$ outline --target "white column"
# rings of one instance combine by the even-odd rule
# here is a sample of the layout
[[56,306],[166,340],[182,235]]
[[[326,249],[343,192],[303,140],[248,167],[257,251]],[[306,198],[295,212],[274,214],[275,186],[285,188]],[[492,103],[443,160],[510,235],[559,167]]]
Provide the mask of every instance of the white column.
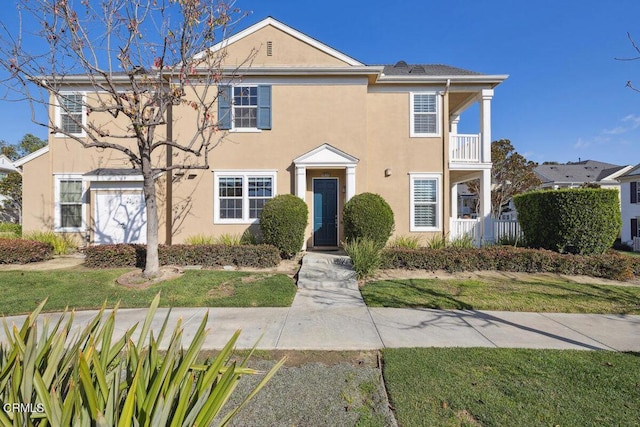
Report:
[[306,197],[306,167],[302,166],[296,166],[296,173],[295,188],[296,196],[300,197],[304,202]]
[[458,218],[458,193],[457,188],[458,188],[456,183],[455,183],[451,185],[451,192],[450,190],[451,198],[451,210],[450,217],[456,219]]
[[491,163],[491,100],[494,93],[493,89],[482,89],[480,97],[480,119],[481,141],[481,161],[485,163]]
[[349,201],[356,193],[356,181],[355,166],[346,166],[346,201]]
[[480,196],[480,216],[482,223],[482,243],[493,243],[494,239],[493,232],[493,223],[491,213],[491,170],[489,169],[482,170]]
[[458,124],[460,120],[460,116],[456,114],[457,115],[452,115],[450,121],[450,133],[456,135],[454,134],[458,134]]

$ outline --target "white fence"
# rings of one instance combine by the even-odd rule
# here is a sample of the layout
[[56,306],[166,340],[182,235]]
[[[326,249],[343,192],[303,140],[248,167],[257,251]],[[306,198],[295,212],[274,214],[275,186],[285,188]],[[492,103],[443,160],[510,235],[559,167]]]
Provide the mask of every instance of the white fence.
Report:
[[[467,237],[471,238],[476,245],[479,246],[482,238],[482,228],[481,219],[462,219],[450,218],[450,231],[449,236],[451,240]],[[522,232],[517,220],[496,220],[492,220],[493,232],[493,238],[495,242],[507,241],[512,242],[521,241],[522,237]]]

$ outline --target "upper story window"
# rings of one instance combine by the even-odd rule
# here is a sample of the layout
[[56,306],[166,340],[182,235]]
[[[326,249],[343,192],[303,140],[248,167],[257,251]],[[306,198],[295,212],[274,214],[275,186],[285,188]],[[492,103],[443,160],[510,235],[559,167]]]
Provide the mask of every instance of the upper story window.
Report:
[[57,114],[57,126],[62,129],[65,134],[80,135],[84,133],[82,126],[85,122],[84,105],[84,95],[81,93],[61,93],[58,99]]
[[220,129],[239,131],[255,131],[271,129],[271,86],[265,85],[237,85],[233,86],[221,86],[218,101],[218,124]]
[[635,204],[640,203],[640,187],[639,182],[633,181],[634,182],[630,182],[630,203]]
[[410,106],[411,110],[410,119],[410,136],[415,137],[425,137],[438,136],[440,132],[438,115],[439,111],[439,96],[434,92],[423,93],[413,92],[410,95]]

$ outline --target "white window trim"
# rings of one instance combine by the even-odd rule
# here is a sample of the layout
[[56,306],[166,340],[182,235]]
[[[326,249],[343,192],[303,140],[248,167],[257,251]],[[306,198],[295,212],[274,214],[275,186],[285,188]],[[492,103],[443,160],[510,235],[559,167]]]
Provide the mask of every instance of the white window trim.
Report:
[[[72,174],[58,173],[54,175],[54,232],[82,232],[86,231],[86,214],[87,192],[87,182],[83,180],[82,174]],[[61,227],[61,215],[60,208],[61,204],[60,199],[60,182],[64,180],[77,180],[82,181],[82,208],[81,206],[82,223],[81,227]]]
[[[69,95],[82,95],[83,99],[82,110],[81,114],[82,118],[82,122],[83,126],[86,125],[87,116],[86,113],[86,92],[82,91],[69,91],[65,92],[61,92],[60,95],[64,97],[64,96]],[[62,108],[59,103],[59,100],[56,96],[55,103],[55,123],[57,127],[62,128],[61,112]],[[66,134],[57,132],[54,136],[59,138],[64,137],[69,137]],[[80,133],[71,135],[81,137],[85,137],[86,133],[83,129]]]
[[256,105],[256,127],[250,128],[237,128],[235,125],[235,103],[233,102],[235,99],[234,93],[236,87],[258,87],[258,84],[243,84],[239,83],[231,86],[232,91],[231,110],[231,127],[228,131],[235,133],[259,133],[263,131],[257,127],[257,123],[258,105]]
[[[417,91],[415,92],[410,92],[409,112],[410,120],[410,137],[441,137],[441,122],[442,100],[441,92],[437,91]],[[421,133],[415,132],[414,127],[415,122],[414,105],[414,99],[415,95],[436,95],[436,110],[435,114],[436,118],[436,133]]]
[[[442,203],[441,174],[433,173],[409,173],[410,181],[410,204],[409,208],[410,212],[410,232],[438,232],[442,230]],[[436,227],[423,227],[415,226],[415,218],[414,205],[415,201],[414,192],[414,180],[427,179],[436,180]]]
[[[259,224],[259,219],[253,219],[249,218],[249,198],[247,189],[249,177],[268,177],[272,178],[272,186],[273,192],[272,197],[277,196],[277,171],[273,170],[218,170],[213,172],[214,176],[214,224]],[[219,181],[220,177],[241,177],[243,185],[243,205],[242,203],[243,213],[242,218],[234,219],[220,218]]]
[[636,181],[636,203],[634,204],[640,204],[640,181]]

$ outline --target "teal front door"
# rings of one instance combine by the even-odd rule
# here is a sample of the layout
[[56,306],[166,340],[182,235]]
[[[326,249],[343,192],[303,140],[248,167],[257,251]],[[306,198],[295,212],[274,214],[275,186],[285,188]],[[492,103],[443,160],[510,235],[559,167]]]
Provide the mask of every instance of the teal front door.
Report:
[[338,187],[338,178],[317,178],[313,180],[313,246],[337,246],[338,242],[338,211],[337,207]]

